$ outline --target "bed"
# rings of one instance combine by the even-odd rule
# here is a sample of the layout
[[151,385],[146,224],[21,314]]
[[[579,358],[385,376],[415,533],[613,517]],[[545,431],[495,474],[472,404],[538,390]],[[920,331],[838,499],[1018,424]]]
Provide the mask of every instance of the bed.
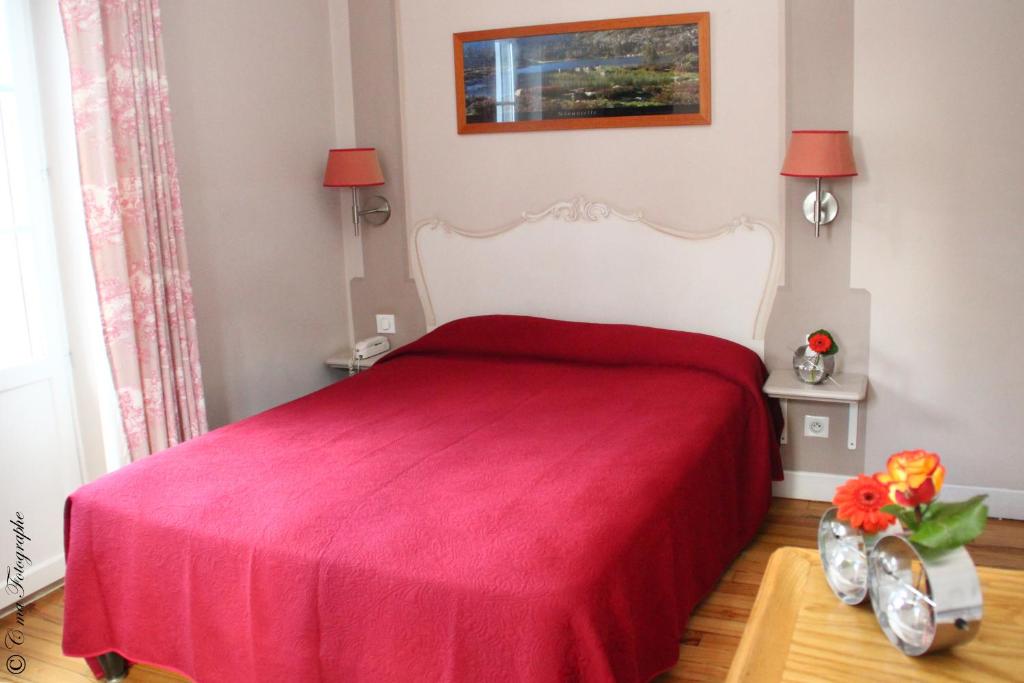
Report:
[[[780,477],[777,410],[762,393],[765,366],[748,345],[705,334],[633,325],[573,322],[509,314],[460,317],[455,303],[451,320],[431,319],[432,332],[381,360],[369,371],[143,460],[77,490],[66,504],[65,654],[86,657],[99,676],[98,656],[108,653],[180,672],[198,681],[645,681],[674,665],[687,616],[757,529],[769,504],[771,479]],[[459,239],[459,232],[441,230],[442,239]]]

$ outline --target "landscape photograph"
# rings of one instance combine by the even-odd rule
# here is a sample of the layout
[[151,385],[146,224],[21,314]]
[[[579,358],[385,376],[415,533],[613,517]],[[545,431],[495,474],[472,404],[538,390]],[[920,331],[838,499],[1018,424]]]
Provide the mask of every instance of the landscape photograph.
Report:
[[691,114],[700,112],[700,69],[698,24],[683,24],[559,33],[466,42],[462,44],[463,96],[466,124]]

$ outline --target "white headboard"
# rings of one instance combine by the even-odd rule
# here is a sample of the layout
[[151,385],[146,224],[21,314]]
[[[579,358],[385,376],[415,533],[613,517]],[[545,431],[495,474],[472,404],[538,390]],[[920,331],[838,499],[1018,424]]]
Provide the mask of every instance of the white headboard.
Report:
[[649,223],[638,213],[627,213],[580,198],[558,203],[538,213],[523,213],[521,220],[494,230],[463,230],[436,218],[418,223],[410,243],[412,270],[430,329],[456,318],[486,314],[517,314],[578,321],[636,324],[661,328],[702,332],[736,341],[762,354],[764,332],[781,273],[781,241],[774,226],[742,218],[711,232],[690,232]]

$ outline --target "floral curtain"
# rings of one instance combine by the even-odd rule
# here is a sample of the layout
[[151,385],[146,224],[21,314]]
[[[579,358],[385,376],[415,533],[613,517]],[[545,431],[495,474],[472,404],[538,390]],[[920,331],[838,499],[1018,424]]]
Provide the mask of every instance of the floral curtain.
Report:
[[84,207],[104,333],[131,459],[137,459],[207,431],[206,417],[176,165],[174,155],[158,0],[59,0],[69,52],[75,122]]

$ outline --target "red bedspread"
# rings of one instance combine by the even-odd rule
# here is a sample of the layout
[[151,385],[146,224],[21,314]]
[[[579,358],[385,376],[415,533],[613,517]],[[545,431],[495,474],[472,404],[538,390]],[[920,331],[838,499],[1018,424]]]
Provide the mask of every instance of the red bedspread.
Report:
[[687,616],[755,531],[768,507],[772,471],[780,472],[772,413],[760,390],[766,372],[755,354],[737,345],[707,336],[624,326],[603,326],[494,315],[454,322],[391,354],[372,370],[126,467],[74,492],[66,506],[65,654],[89,657],[108,651],[182,672],[201,682],[379,681],[644,681],[674,664]]

